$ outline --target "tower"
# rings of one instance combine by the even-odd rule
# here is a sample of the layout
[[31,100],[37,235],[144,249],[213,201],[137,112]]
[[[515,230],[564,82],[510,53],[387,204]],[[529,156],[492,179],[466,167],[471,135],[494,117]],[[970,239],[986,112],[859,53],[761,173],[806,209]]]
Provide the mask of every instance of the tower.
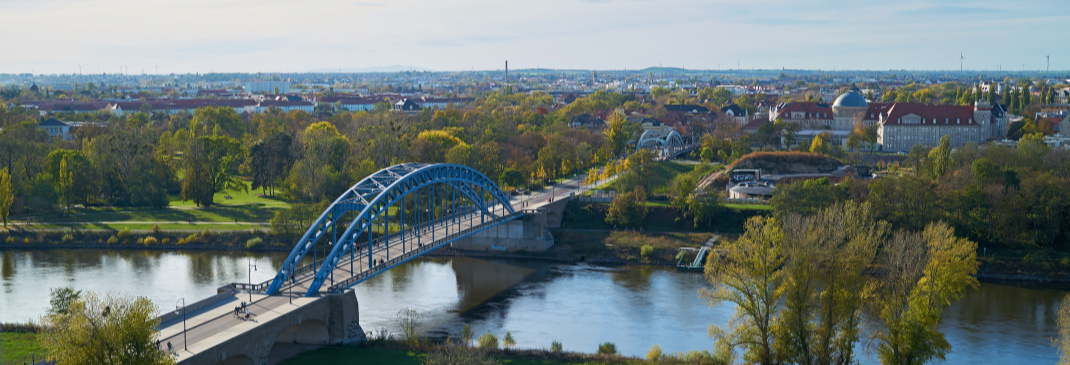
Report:
[[980,98],[975,102],[974,111],[974,119],[980,127],[980,136],[982,140],[996,136],[1002,131],[998,131],[991,126],[992,118],[991,106],[986,99]]

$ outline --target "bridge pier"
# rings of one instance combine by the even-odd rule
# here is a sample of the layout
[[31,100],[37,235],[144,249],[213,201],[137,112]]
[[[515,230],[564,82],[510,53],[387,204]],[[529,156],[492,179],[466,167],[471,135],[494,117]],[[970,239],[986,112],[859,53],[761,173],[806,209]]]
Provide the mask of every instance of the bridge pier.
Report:
[[453,242],[450,247],[463,250],[530,251],[534,252],[545,251],[554,245],[554,238],[547,228],[547,214],[541,213],[526,213],[522,218],[503,223],[474,233],[469,236]]
[[367,340],[365,334],[359,323],[359,305],[354,292],[349,291],[341,294],[326,295],[316,298],[302,298],[306,303],[296,306],[278,307],[264,313],[260,313],[251,321],[249,328],[235,328],[218,334],[222,341],[214,341],[210,338],[189,348],[191,352],[179,351],[178,364],[187,365],[240,365],[267,365],[273,349],[294,345],[321,346],[340,344],[358,344]]

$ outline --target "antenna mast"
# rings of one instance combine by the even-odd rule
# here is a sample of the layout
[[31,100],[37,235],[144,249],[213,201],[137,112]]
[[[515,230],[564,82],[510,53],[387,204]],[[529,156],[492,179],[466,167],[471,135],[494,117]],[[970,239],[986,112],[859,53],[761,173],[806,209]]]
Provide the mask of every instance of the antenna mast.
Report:
[[1050,54],[1046,54],[1048,55],[1045,55],[1047,62],[1046,72],[1050,72]]
[[961,52],[960,55],[960,72],[964,71],[963,70],[963,66],[964,56]]

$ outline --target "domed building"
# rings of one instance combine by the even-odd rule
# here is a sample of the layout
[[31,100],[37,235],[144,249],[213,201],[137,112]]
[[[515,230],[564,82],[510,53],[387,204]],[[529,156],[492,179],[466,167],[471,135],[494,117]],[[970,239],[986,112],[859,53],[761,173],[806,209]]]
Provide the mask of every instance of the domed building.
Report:
[[877,125],[891,103],[874,103],[867,101],[857,88],[853,88],[838,96],[831,105],[817,102],[800,102],[782,103],[770,109],[769,120],[774,121],[779,119],[785,122],[799,124],[801,128],[794,136],[799,145],[808,146],[815,137],[823,134],[830,137],[832,143],[844,146],[848,137],[858,122],[867,127]]
[[988,139],[1000,136],[1002,132],[993,125],[991,106],[983,100],[972,105],[926,105],[918,103],[888,103],[867,101],[856,87],[835,98],[833,105],[813,102],[793,102],[780,104],[770,110],[769,121],[780,119],[785,122],[798,124],[800,128],[795,135],[795,139],[800,146],[808,146],[817,135],[825,135],[833,144],[845,146],[848,138],[858,123],[863,127],[877,126],[878,136],[877,144],[863,147],[888,151],[909,151],[914,144],[934,148],[943,136],[949,136],[951,147],[956,148],[969,143],[981,143]]

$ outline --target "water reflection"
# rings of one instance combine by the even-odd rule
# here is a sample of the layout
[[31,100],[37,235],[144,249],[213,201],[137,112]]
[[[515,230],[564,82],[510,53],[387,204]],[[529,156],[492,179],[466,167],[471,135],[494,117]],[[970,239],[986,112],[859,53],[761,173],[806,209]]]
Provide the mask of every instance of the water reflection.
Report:
[[[669,353],[712,348],[712,341],[706,335],[709,324],[726,324],[735,309],[726,303],[712,309],[696,292],[707,283],[700,274],[677,273],[667,268],[643,266],[608,267],[524,261],[490,261],[468,258],[421,258],[397,267],[354,287],[360,306],[360,323],[367,331],[385,328],[397,334],[396,316],[400,308],[411,307],[424,315],[432,336],[455,336],[467,322],[477,334],[511,332],[520,347],[542,348],[559,339],[567,350],[593,352],[601,342],[614,342],[622,353],[642,356],[656,342]],[[0,298],[0,322],[21,322],[39,317],[48,306],[48,288],[69,285],[79,290],[107,291],[116,290],[149,297],[163,310],[170,310],[178,298],[197,299],[213,295],[218,285],[247,281],[249,259],[259,267],[251,276],[254,283],[272,278],[287,253],[242,254],[213,252],[106,251],[100,250],[51,250],[47,251],[7,251],[0,253],[0,277],[3,283]],[[970,292],[947,310],[940,327],[953,347],[947,363],[1054,363],[1057,359],[1048,339],[1056,334],[1054,320],[1059,301],[1067,288],[1050,286],[1030,287],[988,283]],[[863,357],[860,363],[873,365],[875,359]]]

